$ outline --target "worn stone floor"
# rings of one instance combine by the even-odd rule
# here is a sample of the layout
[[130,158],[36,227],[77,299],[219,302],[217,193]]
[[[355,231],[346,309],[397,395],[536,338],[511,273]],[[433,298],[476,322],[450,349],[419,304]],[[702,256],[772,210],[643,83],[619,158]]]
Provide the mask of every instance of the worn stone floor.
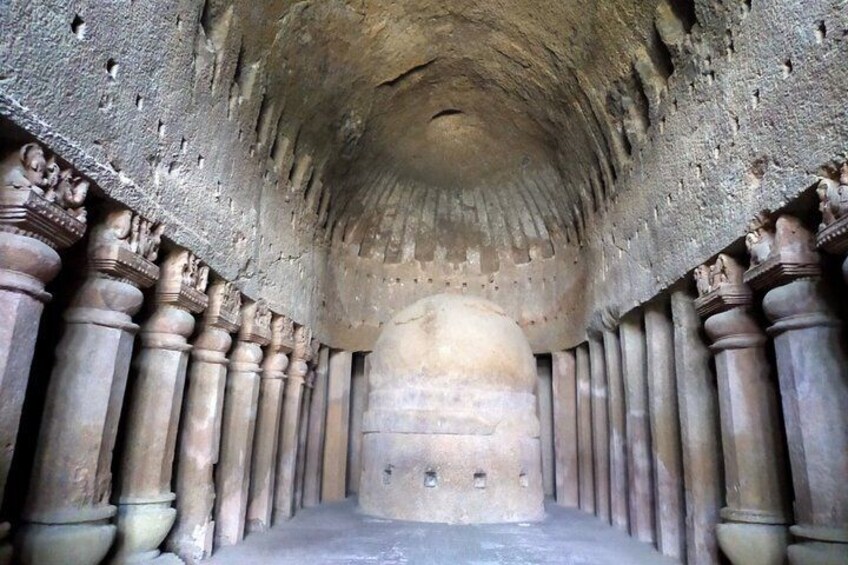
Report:
[[562,508],[550,502],[546,504],[547,518],[542,523],[474,526],[453,526],[404,522],[370,518],[357,512],[355,500],[301,510],[293,520],[262,534],[252,534],[240,545],[219,550],[209,562],[213,564],[278,564],[309,565],[316,564],[443,565],[548,564],[635,565],[672,564],[677,562],[660,555],[650,546],[636,541],[606,525],[594,517],[575,510]]

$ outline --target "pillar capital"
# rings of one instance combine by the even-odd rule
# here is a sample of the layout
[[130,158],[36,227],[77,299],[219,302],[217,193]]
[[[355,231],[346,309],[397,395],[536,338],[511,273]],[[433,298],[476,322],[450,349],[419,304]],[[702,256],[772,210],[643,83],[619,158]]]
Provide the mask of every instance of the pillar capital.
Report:
[[311,359],[313,354],[311,329],[306,326],[300,324],[295,331],[295,342],[287,374],[290,381],[294,381],[295,384],[303,384],[305,378],[308,372],[308,363]]
[[756,290],[770,289],[803,278],[816,277],[821,274],[820,258],[815,246],[813,235],[805,228],[799,219],[789,215],[781,215],[776,218],[767,212],[761,212],[750,223],[745,241],[751,260],[749,269],[743,275],[744,282]]
[[285,379],[286,375],[285,372],[289,364],[287,355],[292,352],[294,345],[294,326],[292,320],[286,316],[273,314],[271,324],[271,340],[263,363],[262,374],[262,379]]
[[203,321],[204,328],[217,328],[233,334],[239,330],[241,321],[241,309],[242,299],[240,291],[235,287],[233,283],[222,280],[218,280],[211,285],[208,291],[208,304],[204,314]]
[[66,248],[80,239],[85,233],[87,217],[83,204],[90,184],[71,168],[61,168],[53,156],[49,156],[38,143],[27,143],[4,157],[0,163],[0,232],[13,233],[36,239],[55,249]]
[[713,265],[701,265],[695,269],[694,276],[699,296],[694,303],[698,314],[703,318],[738,307],[751,305],[753,300],[750,288],[743,282],[744,268],[731,256],[724,254],[720,254]]
[[819,227],[816,243],[819,248],[829,253],[836,254],[848,254],[848,161],[841,166],[839,171],[833,169],[826,171],[819,183],[817,190],[820,201],[820,210],[822,214],[822,221]]
[[267,304],[262,299],[242,306],[241,313],[241,326],[238,337],[239,341],[254,343],[260,346],[265,346],[271,343],[272,334],[271,327],[271,321],[272,315]]
[[88,250],[88,272],[133,285],[138,288],[150,287],[159,277],[159,268],[155,263],[158,257],[164,225],[151,222],[133,211],[120,207],[110,207],[105,212],[101,220],[92,230]]
[[156,289],[155,301],[159,305],[170,305],[195,314],[202,312],[208,306],[209,298],[205,293],[208,285],[209,268],[203,264],[194,254],[184,249],[179,249],[168,254],[161,267],[161,274]]

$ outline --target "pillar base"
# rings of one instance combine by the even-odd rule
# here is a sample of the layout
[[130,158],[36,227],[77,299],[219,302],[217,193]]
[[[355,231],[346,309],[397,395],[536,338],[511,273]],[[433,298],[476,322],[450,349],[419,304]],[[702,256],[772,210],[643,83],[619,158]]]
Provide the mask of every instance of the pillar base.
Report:
[[784,525],[741,523],[730,523],[717,524],[716,533],[720,549],[734,565],[781,565],[785,563],[786,548],[789,542],[788,528]]
[[789,546],[788,553],[789,562],[793,565],[843,565],[848,562],[848,530],[836,528],[826,528],[810,526],[797,526],[791,526],[790,531],[796,539],[796,543]]
[[172,494],[164,501],[143,502],[135,503],[119,503],[116,519],[117,525],[117,533],[116,552],[112,560],[112,564],[135,563],[141,563],[150,561],[160,556],[159,548],[169,533],[176,519],[176,510],[171,507]]
[[78,565],[99,565],[108,553],[116,536],[116,527],[105,520],[97,522],[86,522],[74,524],[22,524],[18,538],[18,548],[17,557],[22,564],[43,565],[64,565],[71,563]]

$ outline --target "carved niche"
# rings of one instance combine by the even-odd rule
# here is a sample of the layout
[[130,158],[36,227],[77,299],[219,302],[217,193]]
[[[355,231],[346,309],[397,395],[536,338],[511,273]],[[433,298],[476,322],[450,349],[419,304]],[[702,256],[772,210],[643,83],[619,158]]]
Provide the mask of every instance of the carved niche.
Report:
[[72,169],[61,169],[53,156],[48,157],[43,148],[37,143],[28,143],[5,156],[0,163],[0,230],[35,238],[56,249],[66,248],[80,239],[86,232],[87,212],[83,205],[89,189],[89,182]]

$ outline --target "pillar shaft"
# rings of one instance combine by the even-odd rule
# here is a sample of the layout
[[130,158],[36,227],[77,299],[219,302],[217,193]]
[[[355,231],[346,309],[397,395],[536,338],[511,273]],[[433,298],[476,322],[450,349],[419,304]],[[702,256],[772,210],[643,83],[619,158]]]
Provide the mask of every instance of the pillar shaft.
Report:
[[577,422],[578,440],[579,488],[579,507],[586,512],[594,513],[595,509],[594,490],[594,470],[592,433],[591,378],[588,346],[584,344],[576,349]]
[[298,443],[298,450],[296,463],[294,504],[296,511],[303,507],[303,493],[305,478],[308,430],[313,388],[314,390],[314,373],[311,369],[308,374],[305,382],[301,407],[301,413],[299,426]]
[[603,341],[599,335],[591,338],[589,342],[592,394],[592,412],[593,446],[595,486],[595,512],[597,516],[609,524],[611,519],[610,500],[610,453],[608,399],[607,388],[607,375]]
[[626,430],[626,413],[623,377],[621,363],[621,352],[619,336],[616,329],[609,327],[604,330],[603,337],[605,358],[608,374],[608,384],[610,471],[610,500],[611,520],[613,525],[625,531],[629,530],[627,471]]
[[141,328],[141,347],[135,359],[127,412],[123,429],[123,450],[121,454],[120,471],[116,479],[116,494],[118,537],[113,562],[121,563],[155,558],[174,521],[176,512],[170,505],[175,497],[171,490],[171,478],[177,431],[182,404],[187,361],[190,348],[186,341],[194,329],[194,314],[203,311],[208,301],[205,292],[208,269],[201,267],[197,258],[186,251],[178,251],[169,255],[163,266],[155,298],[158,307]]
[[645,306],[645,323],[647,342],[647,360],[652,456],[655,480],[654,497],[656,524],[656,541],[658,550],[665,555],[680,559],[685,554],[685,517],[683,475],[675,368],[673,336],[673,327],[666,300],[660,299]]
[[310,408],[304,484],[303,507],[310,507],[319,505],[321,497],[321,485],[323,473],[323,462],[324,436],[326,413],[328,377],[328,357],[329,351],[326,347],[322,347],[317,358],[315,373],[315,379]]
[[625,387],[627,418],[626,422],[628,463],[628,497],[631,535],[644,542],[654,542],[655,535],[650,426],[648,410],[648,400],[645,333],[642,323],[642,312],[635,312],[623,318],[620,327],[623,375]]
[[288,355],[292,351],[294,344],[294,330],[292,322],[283,316],[275,316],[272,320],[272,338],[262,365],[251,473],[247,514],[248,530],[254,532],[267,530],[272,525],[273,511],[273,499],[278,453],[280,420],[285,379],[285,372],[288,366]]
[[299,326],[295,334],[295,346],[288,372],[284,394],[278,453],[278,460],[274,500],[274,522],[290,519],[294,513],[294,503],[296,464],[303,385],[308,369],[307,363],[312,354],[310,330],[304,326]]
[[176,522],[166,541],[166,547],[188,563],[194,564],[212,554],[215,524],[213,517],[215,495],[214,466],[218,462],[224,394],[228,361],[226,355],[232,343],[231,333],[238,330],[240,321],[241,295],[230,283],[216,282],[209,290],[209,305],[203,318],[201,331],[194,340],[185,395],[185,407],[181,419],[174,485],[176,496],[175,506],[177,510]]
[[216,546],[232,545],[241,541],[244,536],[249,495],[250,471],[258,404],[263,347],[269,343],[271,338],[270,327],[271,315],[266,305],[262,302],[245,305],[242,310],[242,324],[237,342],[231,354],[225,393],[221,435],[220,458],[216,471],[215,540]]
[[352,371],[352,353],[345,351],[334,351],[330,353],[328,393],[322,486],[322,501],[329,502],[341,501],[346,498],[346,474],[350,401],[350,391]]
[[719,555],[715,531],[722,499],[721,449],[719,426],[717,393],[713,374],[710,368],[710,354],[700,336],[700,322],[691,297],[685,290],[675,290],[671,296],[674,331],[675,371],[676,375],[683,461],[686,509],[686,556],[688,565],[710,565],[718,562]]
[[556,487],[554,432],[553,427],[552,376],[552,371],[550,363],[546,357],[536,357],[537,367],[536,410],[540,425],[540,442],[542,458],[542,468],[543,490],[545,496],[554,496]]
[[351,404],[350,433],[347,475],[347,488],[350,493],[358,493],[362,462],[361,463],[363,432],[363,417],[366,409],[368,392],[367,373],[367,367],[368,363],[366,355],[354,358],[354,366],[351,387]]
[[576,359],[573,351],[557,352],[552,354],[552,386],[553,396],[556,485],[556,495],[557,503],[563,506],[577,508],[579,504],[579,481],[577,441]]
[[[51,376],[35,456],[30,489],[23,515],[26,525],[21,529],[18,558],[24,563],[100,563],[110,548],[115,536],[115,527],[109,523],[116,510],[110,503],[112,458],[133,346],[133,336],[138,327],[131,320],[141,306],[143,297],[139,287],[151,286],[158,276],[159,270],[151,261],[156,259],[161,231],[128,211],[115,209],[109,211],[92,232],[89,244],[86,276],[64,314],[65,330],[56,350],[56,361]],[[73,470],[75,480],[68,480],[69,470]]]

